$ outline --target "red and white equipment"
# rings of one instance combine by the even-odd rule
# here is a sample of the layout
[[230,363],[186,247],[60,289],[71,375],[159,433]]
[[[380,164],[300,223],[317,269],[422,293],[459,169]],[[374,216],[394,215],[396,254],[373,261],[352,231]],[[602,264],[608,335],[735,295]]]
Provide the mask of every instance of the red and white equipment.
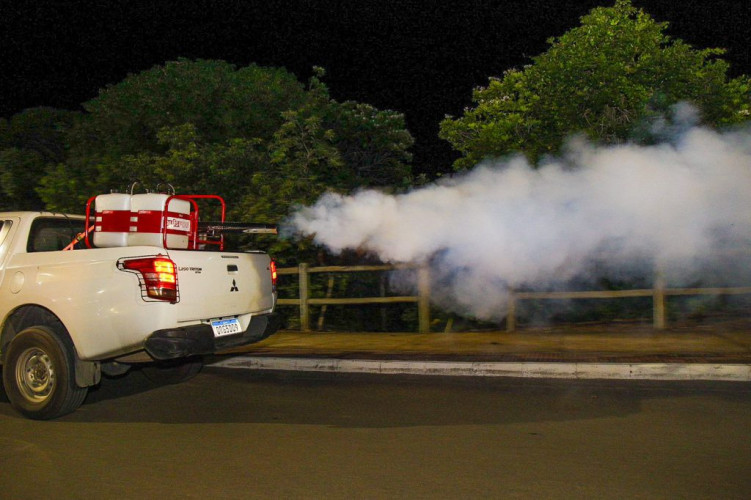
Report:
[[[87,247],[157,246],[169,249],[198,249],[210,245],[217,245],[220,249],[224,249],[224,234],[236,233],[249,234],[277,234],[277,226],[265,224],[225,222],[226,206],[224,199],[216,195],[180,195],[165,193],[145,193],[133,194],[131,188],[131,194],[113,193],[94,196],[89,199],[86,206],[86,229],[84,237]],[[216,222],[199,222],[199,208],[198,201],[218,202],[221,207],[221,220]],[[73,247],[75,240],[69,247]]]

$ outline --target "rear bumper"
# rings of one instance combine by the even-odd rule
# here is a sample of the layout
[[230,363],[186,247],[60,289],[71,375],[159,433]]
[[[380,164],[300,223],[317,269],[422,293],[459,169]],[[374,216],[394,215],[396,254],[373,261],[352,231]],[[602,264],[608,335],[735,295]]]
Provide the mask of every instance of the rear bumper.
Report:
[[276,314],[253,316],[247,330],[239,334],[218,338],[214,337],[211,325],[203,324],[155,331],[146,340],[144,347],[148,354],[156,360],[166,360],[198,355],[210,354],[230,348],[249,344],[263,340],[279,329],[280,321]]

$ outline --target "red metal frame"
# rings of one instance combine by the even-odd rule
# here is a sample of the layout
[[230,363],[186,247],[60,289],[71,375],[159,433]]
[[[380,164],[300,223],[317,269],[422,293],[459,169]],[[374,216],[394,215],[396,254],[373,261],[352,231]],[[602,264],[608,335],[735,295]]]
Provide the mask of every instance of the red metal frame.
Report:
[[91,220],[90,213],[91,206],[94,202],[97,196],[93,196],[88,199],[86,206],[86,211],[85,215],[86,219],[85,224],[85,243],[87,248],[93,248],[89,238],[89,234],[94,230],[95,225],[90,227]]
[[[199,239],[198,229],[199,215],[199,208],[196,200],[217,200],[221,205],[221,222],[225,222],[226,212],[226,205],[225,201],[221,196],[215,195],[173,195],[166,199],[165,206],[169,206],[169,201],[174,198],[185,200],[191,203],[194,210],[190,212],[191,228],[191,233],[189,237],[189,248],[193,250],[198,249],[200,244],[207,245],[218,245],[220,250],[224,250],[224,235],[217,241]],[[163,234],[165,249],[166,247],[166,210],[163,222],[163,226],[165,230]]]

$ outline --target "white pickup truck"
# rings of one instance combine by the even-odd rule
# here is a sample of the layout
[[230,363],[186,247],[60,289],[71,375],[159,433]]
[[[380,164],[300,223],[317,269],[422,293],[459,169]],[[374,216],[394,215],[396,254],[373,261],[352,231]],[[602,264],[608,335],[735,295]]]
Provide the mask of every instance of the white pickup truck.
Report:
[[276,303],[275,264],[264,252],[228,252],[221,249],[173,249],[166,245],[118,245],[102,248],[76,243],[88,229],[87,217],[45,212],[0,212],[0,357],[5,391],[12,406],[27,418],[51,419],[73,411],[83,402],[89,388],[99,383],[102,373],[115,376],[126,372],[131,364],[147,362],[144,368],[176,379],[190,377],[201,368],[200,356],[264,339],[279,327],[273,311]]

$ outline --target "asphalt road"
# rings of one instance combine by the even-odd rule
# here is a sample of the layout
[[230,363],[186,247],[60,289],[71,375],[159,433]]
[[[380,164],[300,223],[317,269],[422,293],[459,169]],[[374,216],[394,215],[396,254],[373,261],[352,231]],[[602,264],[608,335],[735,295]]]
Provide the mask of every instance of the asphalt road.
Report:
[[741,383],[682,383],[463,379],[274,374],[209,369],[182,385],[160,386],[149,382],[138,372],[117,380],[105,380],[77,412],[55,421],[37,422],[21,419],[0,392],[0,498],[327,498],[747,498],[751,485],[751,386]]

